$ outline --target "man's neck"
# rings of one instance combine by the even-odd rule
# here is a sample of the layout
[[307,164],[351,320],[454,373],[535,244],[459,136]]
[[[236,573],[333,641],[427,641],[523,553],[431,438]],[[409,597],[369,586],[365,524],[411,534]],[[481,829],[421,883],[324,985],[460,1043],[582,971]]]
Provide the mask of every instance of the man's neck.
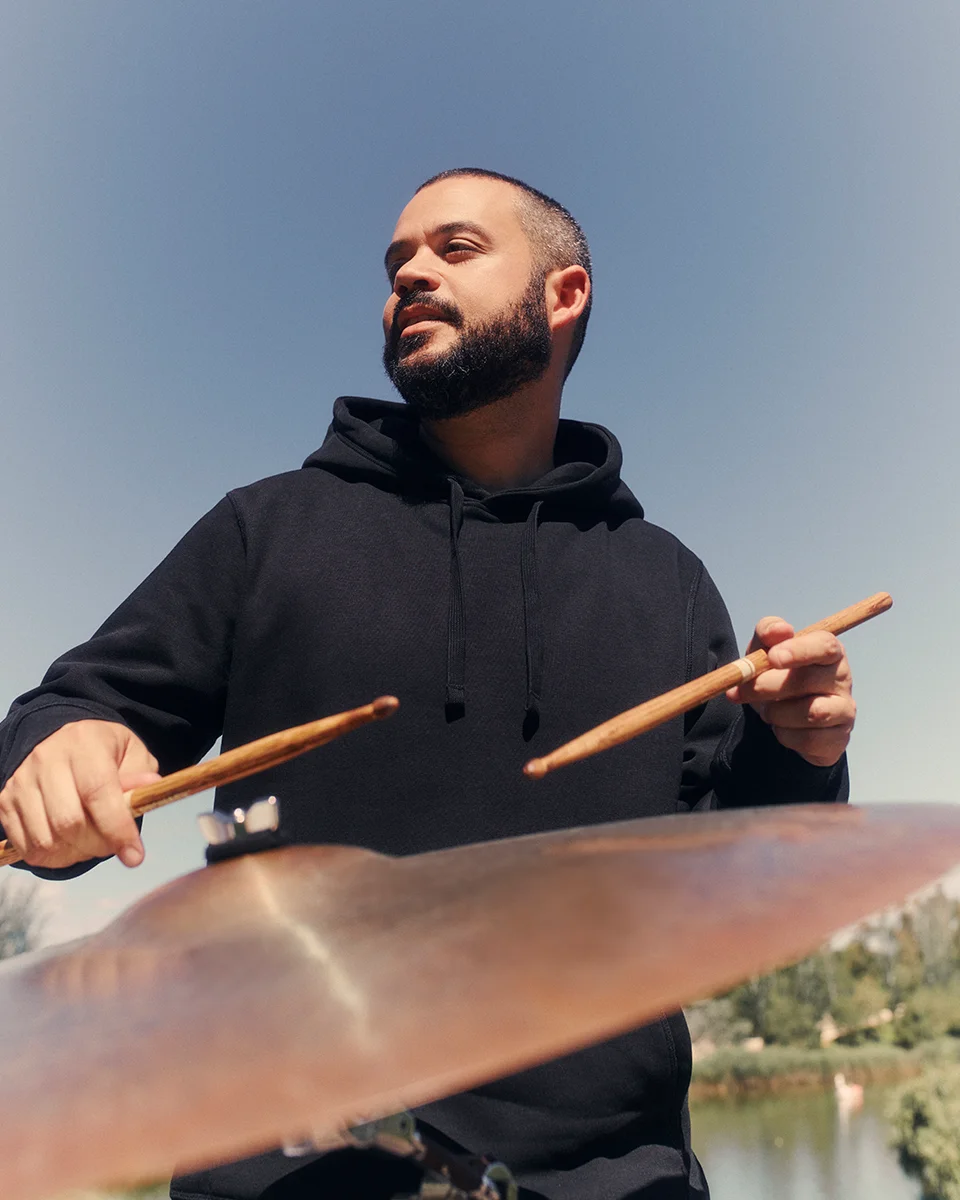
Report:
[[528,486],[548,472],[554,465],[554,448],[559,417],[560,394],[551,399],[534,386],[459,417],[421,422],[421,436],[424,443],[456,473],[491,491],[497,491]]

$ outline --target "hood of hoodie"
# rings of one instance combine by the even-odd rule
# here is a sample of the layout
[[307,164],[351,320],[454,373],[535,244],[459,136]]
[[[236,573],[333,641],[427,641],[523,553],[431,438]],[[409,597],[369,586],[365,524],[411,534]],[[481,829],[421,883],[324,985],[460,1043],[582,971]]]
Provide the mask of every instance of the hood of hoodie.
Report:
[[356,397],[341,397],[335,402],[333,420],[322,447],[304,461],[305,469],[320,468],[346,479],[369,481],[382,488],[449,504],[449,590],[445,703],[448,715],[464,711],[466,702],[466,650],[465,605],[460,540],[465,503],[479,504],[500,520],[525,522],[520,551],[526,680],[526,720],[538,723],[543,689],[544,637],[537,547],[539,522],[572,510],[581,516],[599,510],[615,520],[644,515],[641,507],[620,478],[622,451],[614,436],[602,426],[561,419],[555,441],[555,466],[536,482],[520,488],[491,491],[466,478],[455,475],[421,440],[417,414],[403,404]]
[[449,495],[451,480],[457,484],[465,497],[482,502],[493,510],[514,510],[524,514],[537,502],[545,502],[550,509],[574,507],[583,512],[600,507],[622,517],[643,515],[642,507],[619,477],[623,456],[618,441],[604,426],[563,419],[559,420],[554,467],[536,482],[520,488],[492,491],[454,473],[422,443],[417,415],[405,404],[358,397],[339,397],[335,403],[333,419],[322,446],[304,461],[304,468],[320,468],[347,479],[366,479],[385,489],[427,496]]

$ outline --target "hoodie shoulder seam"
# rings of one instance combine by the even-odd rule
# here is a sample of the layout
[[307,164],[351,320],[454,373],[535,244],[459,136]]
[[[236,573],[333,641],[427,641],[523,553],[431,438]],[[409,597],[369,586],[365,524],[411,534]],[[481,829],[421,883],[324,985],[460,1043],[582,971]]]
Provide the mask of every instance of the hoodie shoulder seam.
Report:
[[245,555],[248,553],[248,535],[245,521],[234,493],[231,492],[226,495],[229,502],[237,525]]
[[693,676],[694,632],[697,602],[704,573],[703,561],[696,559],[696,569],[688,597],[685,627],[685,655],[684,678],[688,682]]

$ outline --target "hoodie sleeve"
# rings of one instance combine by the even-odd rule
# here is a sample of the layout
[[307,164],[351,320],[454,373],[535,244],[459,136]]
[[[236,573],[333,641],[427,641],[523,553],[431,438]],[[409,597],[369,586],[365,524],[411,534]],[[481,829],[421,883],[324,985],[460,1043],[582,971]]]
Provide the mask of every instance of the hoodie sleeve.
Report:
[[[680,810],[750,807],[766,805],[811,802],[846,802],[849,792],[848,774],[845,754],[833,767],[816,767],[779,742],[768,725],[748,706],[733,705],[722,695],[685,715],[684,761],[680,799]],[[700,564],[690,592],[687,623],[687,679],[693,678],[736,659],[740,654],[727,610],[711,578]]]
[[5,783],[37,744],[69,722],[91,718],[123,723],[139,736],[157,758],[162,775],[200,760],[221,733],[235,619],[243,588],[245,558],[243,534],[233,503],[228,496],[195,525],[160,565],[87,641],[53,662],[40,684],[16,699],[0,728],[0,787]]

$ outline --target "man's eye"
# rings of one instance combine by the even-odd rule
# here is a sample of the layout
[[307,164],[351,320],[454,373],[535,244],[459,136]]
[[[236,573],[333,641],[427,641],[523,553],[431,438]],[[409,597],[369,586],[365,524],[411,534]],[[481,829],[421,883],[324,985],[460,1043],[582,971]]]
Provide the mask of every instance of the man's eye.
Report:
[[459,241],[448,243],[446,250],[447,254],[472,253],[476,251],[476,247],[468,243]]

